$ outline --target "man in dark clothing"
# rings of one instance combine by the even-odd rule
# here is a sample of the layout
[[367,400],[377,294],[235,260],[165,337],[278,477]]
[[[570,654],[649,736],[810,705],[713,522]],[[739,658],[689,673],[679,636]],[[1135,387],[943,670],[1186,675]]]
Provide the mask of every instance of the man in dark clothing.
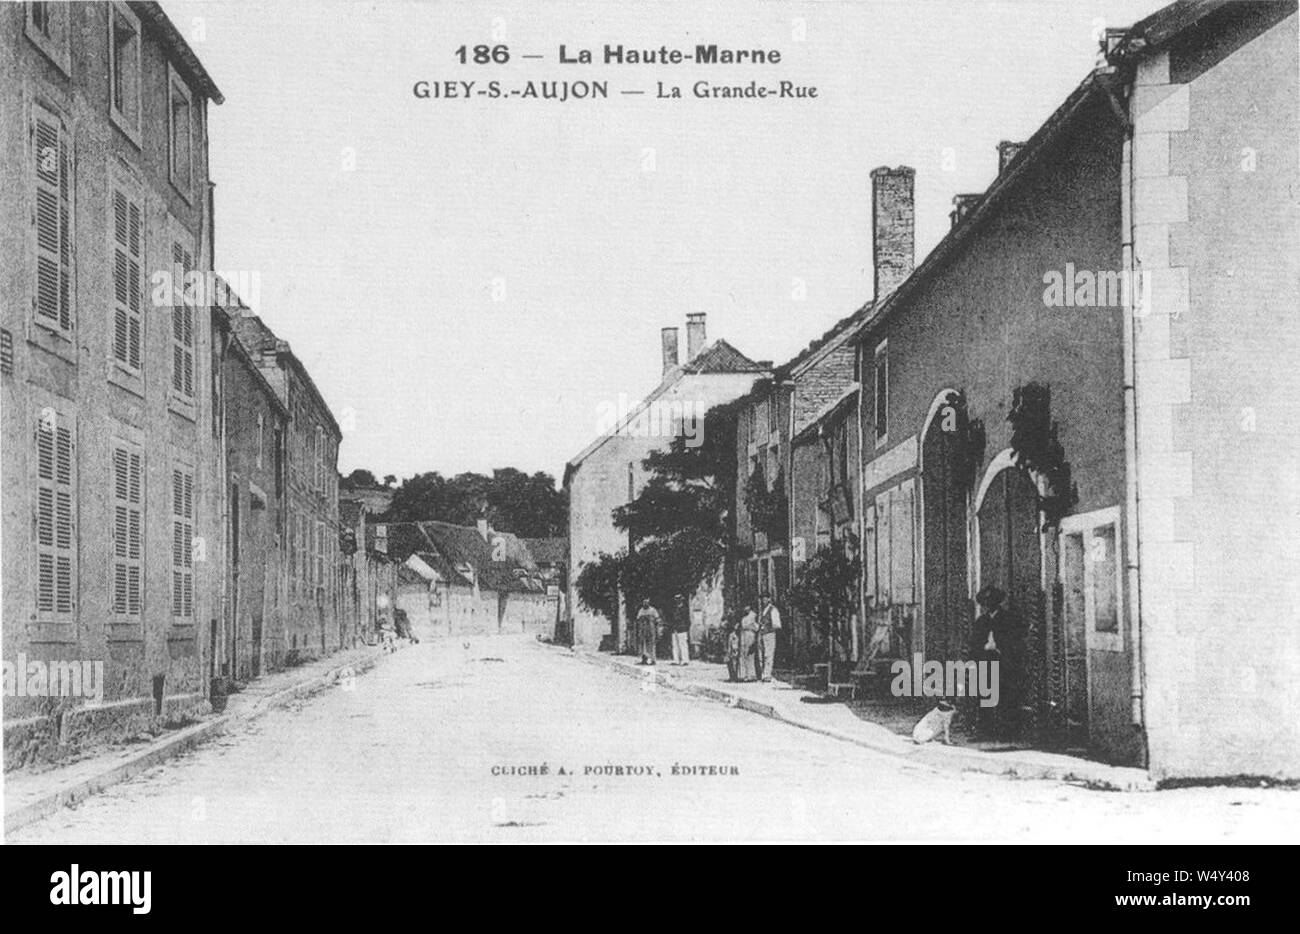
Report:
[[678,666],[689,665],[690,656],[689,643],[689,636],[691,621],[689,604],[684,597],[678,596],[674,603],[674,607],[670,622],[671,630],[673,660],[672,664]]
[[973,629],[969,656],[977,662],[998,662],[999,701],[997,708],[977,707],[977,730],[982,733],[994,733],[1001,739],[1013,738],[1019,716],[1021,682],[1023,678],[1023,650],[1024,630],[1020,620],[1006,607],[1006,593],[1000,588],[992,584],[983,586],[975,597],[979,610]]

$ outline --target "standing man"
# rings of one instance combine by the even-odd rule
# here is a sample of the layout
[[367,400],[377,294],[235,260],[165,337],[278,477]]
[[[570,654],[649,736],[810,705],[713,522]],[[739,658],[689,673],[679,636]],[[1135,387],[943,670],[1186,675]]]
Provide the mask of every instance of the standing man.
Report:
[[970,649],[971,657],[978,662],[997,662],[994,677],[998,678],[999,704],[997,708],[986,708],[973,704],[976,730],[1003,740],[1015,738],[1019,725],[1020,697],[1023,675],[1023,652],[1024,630],[1020,620],[1006,607],[1006,593],[996,585],[989,584],[981,588],[975,597],[979,611],[973,628]]
[[689,643],[689,634],[691,623],[689,604],[685,598],[679,595],[675,600],[674,609],[671,620],[673,665],[678,666],[689,665],[690,656]]
[[763,682],[771,682],[776,648],[776,634],[782,627],[781,617],[769,594],[764,592],[761,597],[761,607],[759,618],[760,644],[759,642],[760,677]]
[[638,650],[641,655],[641,664],[656,665],[657,642],[660,622],[660,614],[651,606],[649,598],[644,598],[641,602],[641,608],[637,615],[637,640]]

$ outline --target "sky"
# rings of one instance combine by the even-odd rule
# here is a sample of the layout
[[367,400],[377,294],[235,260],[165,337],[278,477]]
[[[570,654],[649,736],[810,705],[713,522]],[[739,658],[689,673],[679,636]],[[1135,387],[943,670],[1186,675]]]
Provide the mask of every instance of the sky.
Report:
[[[684,325],[687,313],[706,312],[709,341],[723,337],[752,359],[782,362],[872,296],[870,170],[882,165],[915,167],[917,262],[943,237],[954,193],[983,191],[996,175],[998,141],[1027,139],[1097,62],[1098,30],[1129,25],[1163,5],[1159,0],[876,0],[804,3],[493,3],[212,0],[163,4],[226,97],[209,111],[217,270],[257,277],[249,302],[305,364],[344,430],[339,469],[365,467],[380,476],[514,467],[562,476],[564,463],[595,437],[603,412],[649,393],[661,376],[660,328]],[[508,90],[532,81],[606,81],[609,99],[559,102],[519,98],[417,99],[412,88],[420,81],[500,81]],[[605,65],[603,46],[693,49],[696,42],[781,51],[779,65]],[[698,100],[690,95],[697,80],[726,85],[790,81],[819,91],[804,100]],[[507,46],[509,63],[474,64],[471,50],[478,44]],[[595,52],[593,65],[559,63],[559,45]],[[655,97],[660,82],[683,89],[680,101]]]

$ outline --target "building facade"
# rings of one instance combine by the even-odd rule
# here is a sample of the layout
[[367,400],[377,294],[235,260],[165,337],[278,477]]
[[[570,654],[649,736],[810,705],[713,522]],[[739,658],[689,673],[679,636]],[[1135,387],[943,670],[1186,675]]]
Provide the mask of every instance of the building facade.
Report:
[[[702,431],[706,411],[746,394],[757,379],[770,374],[770,370],[744,356],[724,340],[707,343],[705,315],[696,313],[687,318],[687,359],[680,364],[677,328],[662,329],[663,377],[658,387],[566,465],[564,483],[569,495],[568,605],[572,623],[570,629],[574,644],[596,648],[611,640],[620,648],[626,643],[629,628],[619,620],[613,623],[582,605],[576,594],[576,580],[585,564],[628,546],[628,536],[613,524],[612,511],[634,500],[648,479],[642,462],[654,450],[666,450],[674,437],[681,433],[684,413]],[[697,633],[722,619],[722,572],[720,567],[717,586],[704,586],[692,600],[692,628]]]
[[78,661],[103,664],[103,705],[89,706],[71,695],[6,698],[6,768],[50,754],[91,733],[125,734],[206,698],[207,634],[220,610],[221,571],[210,558],[221,531],[212,412],[209,331],[199,309],[181,293],[185,275],[212,269],[206,107],[223,99],[210,77],[157,3],[12,3],[0,8],[1,201],[6,222],[0,237],[0,414],[2,420],[4,657],[49,665]]

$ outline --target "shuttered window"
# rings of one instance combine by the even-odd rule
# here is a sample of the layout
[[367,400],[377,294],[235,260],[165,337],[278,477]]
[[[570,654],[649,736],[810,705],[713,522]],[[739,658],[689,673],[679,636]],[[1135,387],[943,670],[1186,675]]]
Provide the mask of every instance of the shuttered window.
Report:
[[35,501],[36,549],[36,605],[39,618],[47,620],[71,620],[76,607],[75,582],[75,555],[76,535],[74,509],[75,500],[75,437],[73,419],[67,414],[46,406],[36,413],[34,439],[36,468]]
[[194,327],[194,307],[190,296],[186,291],[187,277],[194,269],[193,254],[180,243],[173,243],[173,264],[177,287],[172,312],[172,332],[173,354],[172,387],[179,394],[188,399],[194,397],[195,340]]
[[915,604],[914,481],[910,479],[876,496],[875,502],[875,531],[874,540],[876,579],[876,592],[879,605]]
[[71,161],[68,132],[62,120],[45,108],[33,105],[33,128],[35,192],[36,272],[34,303],[37,323],[69,337],[73,326],[71,298]]
[[177,622],[192,622],[194,615],[193,559],[194,531],[194,476],[191,470],[185,467],[174,467],[172,473],[172,615]]
[[113,496],[113,547],[111,585],[112,589],[112,614],[119,617],[137,617],[141,616],[143,527],[143,490],[142,453],[133,446],[115,441],[112,452]]
[[116,363],[134,372],[140,372],[142,356],[142,336],[141,283],[143,250],[141,212],[140,204],[119,188],[114,188],[113,197],[114,262],[113,267],[114,307],[113,354]]

